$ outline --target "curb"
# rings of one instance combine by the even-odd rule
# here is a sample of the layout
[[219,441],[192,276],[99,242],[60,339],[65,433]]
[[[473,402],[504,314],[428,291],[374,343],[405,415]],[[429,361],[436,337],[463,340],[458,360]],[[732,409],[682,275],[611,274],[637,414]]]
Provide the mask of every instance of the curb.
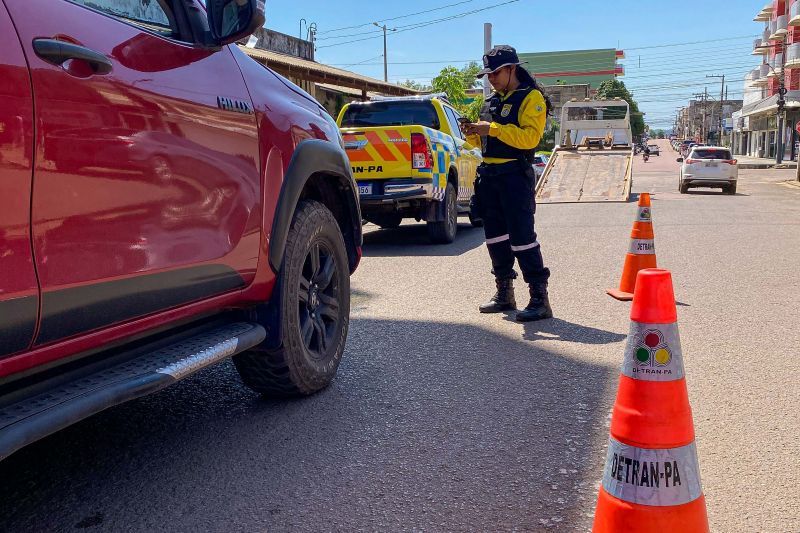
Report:
[[796,169],[798,166],[794,163],[788,164],[784,164],[776,165],[778,164],[756,163],[739,163],[739,169]]

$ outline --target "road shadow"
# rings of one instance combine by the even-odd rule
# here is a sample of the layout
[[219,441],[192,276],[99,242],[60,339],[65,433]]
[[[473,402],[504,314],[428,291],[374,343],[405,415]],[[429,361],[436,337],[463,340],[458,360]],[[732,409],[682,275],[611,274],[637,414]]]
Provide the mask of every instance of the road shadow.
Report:
[[365,226],[363,253],[364,257],[436,256],[459,256],[482,245],[485,242],[483,228],[475,228],[468,224],[459,223],[455,241],[450,244],[433,244],[429,238],[425,222],[416,224],[405,224],[395,229],[381,229],[365,231],[376,227],[371,225]]
[[[231,364],[217,365],[158,394],[113,408],[23,449],[0,464],[0,529],[7,531],[71,531],[89,525],[97,531],[567,531],[588,531],[606,453],[595,444],[604,440],[618,370],[544,349],[545,344],[516,339],[477,327],[453,323],[353,319],[345,356],[334,384],[318,395],[294,401],[264,400],[242,386]],[[550,324],[555,331],[570,327],[563,321]]]
[[709,196],[707,195],[716,196],[730,197],[743,196],[750,196],[749,194],[738,192],[732,195],[727,193],[723,191],[711,190],[697,190],[689,189],[685,194],[691,195],[702,196]]
[[[554,318],[533,322],[521,323],[524,328],[523,339],[528,340],[554,340],[595,345],[616,343],[626,339],[627,335],[576,324],[559,318]],[[514,316],[506,317],[506,320],[515,321]]]

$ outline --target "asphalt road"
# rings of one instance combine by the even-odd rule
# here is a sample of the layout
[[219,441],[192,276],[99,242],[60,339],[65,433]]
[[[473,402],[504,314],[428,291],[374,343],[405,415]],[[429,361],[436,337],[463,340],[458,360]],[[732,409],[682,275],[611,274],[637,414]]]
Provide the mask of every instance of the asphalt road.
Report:
[[[481,231],[462,224],[457,241],[449,246],[428,245],[423,225],[411,223],[387,232],[368,225],[364,261],[353,279],[352,327],[344,360],[333,386],[315,397],[293,402],[264,401],[241,385],[231,363],[210,369],[162,393],[112,409],[28,447],[0,463],[0,530],[12,532],[75,531],[195,532],[284,531],[587,531],[590,527],[607,444],[608,427],[628,325],[629,305],[611,300],[603,291],[618,282],[635,208],[632,204],[540,205],[536,218],[544,255],[552,271],[551,296],[557,319],[522,326],[506,316],[479,315],[475,307],[494,292]],[[742,171],[737,196],[705,191],[679,195],[675,154],[664,142],[662,155],[635,166],[634,192],[654,192],[653,213],[659,265],[673,270],[688,386],[694,414],[702,478],[713,532],[800,532],[799,458],[800,342],[800,188],[784,184],[793,171]]]

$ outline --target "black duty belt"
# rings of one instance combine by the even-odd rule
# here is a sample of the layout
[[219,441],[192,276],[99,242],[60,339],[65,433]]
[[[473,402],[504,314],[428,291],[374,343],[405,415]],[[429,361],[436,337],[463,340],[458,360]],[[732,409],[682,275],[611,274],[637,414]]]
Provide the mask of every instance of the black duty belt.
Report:
[[478,167],[478,171],[481,176],[489,177],[512,173],[524,173],[526,169],[525,166],[527,164],[519,160],[509,161],[509,162],[494,164],[483,163]]

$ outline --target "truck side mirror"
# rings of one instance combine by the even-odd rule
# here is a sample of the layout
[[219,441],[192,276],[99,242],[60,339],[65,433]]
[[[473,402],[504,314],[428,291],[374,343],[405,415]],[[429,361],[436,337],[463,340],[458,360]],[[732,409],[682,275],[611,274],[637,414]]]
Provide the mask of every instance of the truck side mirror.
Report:
[[213,41],[221,45],[225,45],[247,37],[264,24],[265,20],[265,0],[208,0],[206,4],[210,33]]
[[682,158],[677,158],[677,160],[676,161],[680,163],[682,163],[684,160],[684,158],[680,157]]

